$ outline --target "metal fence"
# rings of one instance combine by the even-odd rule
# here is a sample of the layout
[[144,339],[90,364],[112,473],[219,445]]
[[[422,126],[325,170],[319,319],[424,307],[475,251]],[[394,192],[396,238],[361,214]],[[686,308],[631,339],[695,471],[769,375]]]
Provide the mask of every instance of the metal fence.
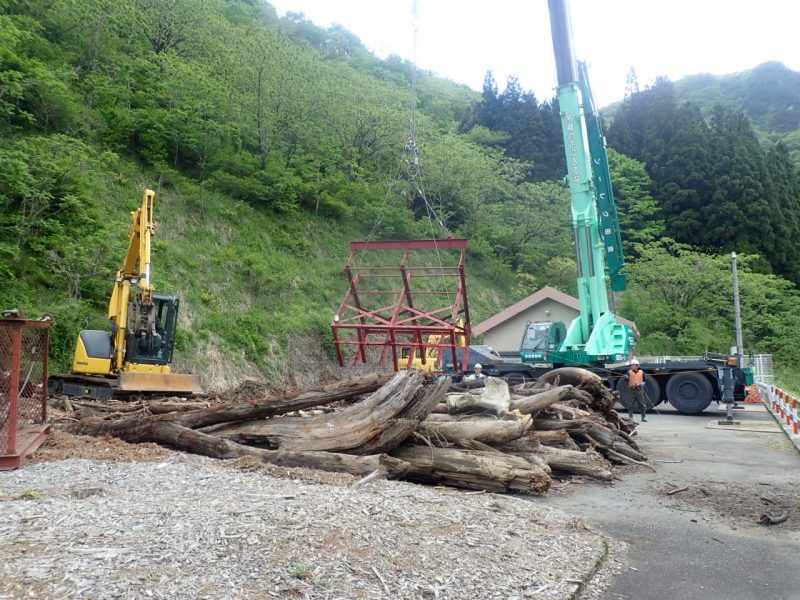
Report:
[[775,382],[774,368],[772,355],[768,354],[761,354],[748,357],[745,361],[745,366],[750,367],[755,382],[774,386]]
[[48,333],[51,321],[35,321],[20,319],[0,319],[0,456],[18,456],[24,453],[44,430],[43,426],[46,421]]

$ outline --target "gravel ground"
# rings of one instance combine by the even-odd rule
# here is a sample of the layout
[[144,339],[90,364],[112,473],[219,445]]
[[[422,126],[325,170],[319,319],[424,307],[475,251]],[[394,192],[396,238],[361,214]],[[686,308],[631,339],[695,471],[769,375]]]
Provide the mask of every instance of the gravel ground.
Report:
[[[609,541],[566,513],[518,498],[382,481],[355,488],[347,475],[313,484],[308,477],[277,477],[261,468],[174,453],[157,462],[118,462],[77,458],[32,464],[0,476],[0,598],[431,598],[573,598],[580,585],[606,555]],[[593,580],[593,597],[599,591]]]

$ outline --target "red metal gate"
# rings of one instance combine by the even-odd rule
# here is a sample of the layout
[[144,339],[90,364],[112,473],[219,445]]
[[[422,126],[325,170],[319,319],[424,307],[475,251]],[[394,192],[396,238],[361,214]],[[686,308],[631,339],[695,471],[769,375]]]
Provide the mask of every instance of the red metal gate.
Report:
[[27,455],[40,446],[49,431],[49,427],[46,423],[47,383],[48,330],[52,320],[29,320],[3,317],[0,321],[0,471],[19,467]]
[[458,361],[468,361],[466,351],[461,359],[456,347],[469,347],[471,333],[466,280],[466,259],[467,239],[451,239],[439,240],[369,241],[351,242],[351,254],[344,271],[349,284],[345,297],[334,317],[331,327],[338,360],[341,366],[352,357],[352,364],[367,363],[372,349],[379,349],[382,364],[390,353],[394,368],[398,369],[398,357],[403,356],[403,362],[410,365],[418,354],[425,362],[426,350],[437,348],[440,361],[443,349],[450,349],[455,370],[466,367]]

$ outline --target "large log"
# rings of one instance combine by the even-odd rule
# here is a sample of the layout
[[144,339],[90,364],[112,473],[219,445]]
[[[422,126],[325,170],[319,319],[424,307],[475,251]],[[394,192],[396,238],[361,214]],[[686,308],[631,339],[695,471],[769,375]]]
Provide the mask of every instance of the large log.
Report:
[[[592,408],[606,415],[613,411],[615,400],[613,393],[605,385],[600,376],[588,370],[576,367],[563,367],[548,372],[537,380],[535,387],[541,387],[558,382],[562,384],[570,384],[577,388],[590,394],[592,398],[589,404]],[[586,400],[586,395],[581,397]]]
[[441,403],[451,384],[450,378],[441,377],[434,385],[421,386],[416,393],[414,399],[402,410],[397,419],[378,436],[353,451],[358,454],[373,454],[390,452],[399,446],[415,431],[419,424],[430,416],[432,410]]
[[514,491],[519,492],[543,492],[550,488],[551,479],[545,470],[520,457],[500,453],[406,445],[395,451],[392,455],[411,465],[406,479],[426,483],[441,484],[470,489],[500,492]]
[[[319,389],[304,392],[280,399],[268,399],[256,402],[242,402],[230,404],[223,404],[203,409],[143,417],[150,422],[166,422],[192,429],[196,429],[227,422],[264,418],[322,405],[375,391],[389,379],[385,376],[373,374],[325,386]],[[117,419],[89,418],[77,423],[72,432],[76,434],[121,436],[125,431],[135,427],[144,419],[140,415],[127,418]],[[410,377],[411,371],[404,371],[405,375]]]
[[[543,461],[553,470],[590,477],[609,482],[613,477],[610,465],[601,455],[590,449],[586,452],[582,452],[576,445],[577,450],[550,447],[540,444],[535,436],[541,432],[530,431],[524,436],[499,446],[500,450],[522,457],[536,464]],[[555,432],[565,436],[571,440],[565,429]]]
[[572,391],[572,385],[563,385],[531,396],[523,397],[515,401],[511,406],[511,410],[517,410],[524,414],[534,414],[559,401]]
[[541,446],[535,454],[540,457],[555,471],[561,471],[577,475],[581,475],[604,481],[611,481],[613,477],[610,464],[597,452],[590,450],[584,452]]
[[472,412],[487,412],[499,415],[506,414],[509,410],[511,398],[507,383],[499,378],[490,377],[485,379],[485,387],[471,392],[452,394],[447,394],[447,408],[449,413]]
[[589,426],[594,422],[590,419],[581,419],[567,420],[553,419],[537,417],[534,421],[533,429],[539,431],[551,431],[563,429],[571,430],[580,429]]
[[[114,429],[114,436],[129,442],[153,442],[173,447],[185,451],[221,459],[230,459],[245,456],[255,457],[267,463],[285,467],[300,467],[347,473],[362,476],[378,471],[382,475],[388,477],[397,477],[403,475],[409,468],[402,460],[385,455],[359,456],[325,452],[295,452],[267,450],[246,446],[172,423],[156,420],[142,420],[128,430]],[[91,423],[82,423],[81,434],[96,435],[105,435],[109,432],[103,427],[106,423],[94,419]]]
[[556,382],[562,385],[568,384],[585,389],[587,384],[592,385],[598,384],[602,386],[602,379],[597,375],[588,370],[577,367],[563,367],[549,371],[537,379],[533,389],[537,389]]
[[[384,440],[386,445],[396,446],[412,433],[415,422],[402,423],[395,427],[396,419],[404,420],[403,411],[416,402],[428,399],[428,404],[423,412],[425,417],[435,403],[439,403],[439,397],[430,397],[423,385],[423,376],[415,372],[399,372],[396,376],[366,399],[331,413],[312,417],[286,417],[274,419],[241,422],[206,428],[205,432],[243,444],[250,444],[268,448],[298,451],[319,451],[342,452],[357,449],[382,436],[390,427],[395,435]],[[396,443],[392,441],[397,434],[406,430],[405,436]],[[374,453],[374,447],[367,453]]]
[[566,430],[557,430],[555,431],[532,431],[527,434],[542,445],[555,446],[563,446],[570,437]]
[[529,415],[527,418],[512,421],[508,420],[496,420],[492,419],[468,420],[457,422],[441,422],[423,421],[417,429],[418,433],[432,440],[442,439],[454,443],[464,440],[474,440],[489,444],[501,444],[520,437],[531,428],[532,420]]

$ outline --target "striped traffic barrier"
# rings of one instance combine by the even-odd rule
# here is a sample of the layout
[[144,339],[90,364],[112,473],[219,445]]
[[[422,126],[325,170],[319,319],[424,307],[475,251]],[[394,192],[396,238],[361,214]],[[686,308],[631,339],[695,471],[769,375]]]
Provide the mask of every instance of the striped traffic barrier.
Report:
[[757,388],[756,392],[761,398],[763,403],[768,409],[781,427],[796,447],[800,450],[800,416],[798,415],[800,408],[800,398],[776,386],[770,386],[760,383],[754,384]]

